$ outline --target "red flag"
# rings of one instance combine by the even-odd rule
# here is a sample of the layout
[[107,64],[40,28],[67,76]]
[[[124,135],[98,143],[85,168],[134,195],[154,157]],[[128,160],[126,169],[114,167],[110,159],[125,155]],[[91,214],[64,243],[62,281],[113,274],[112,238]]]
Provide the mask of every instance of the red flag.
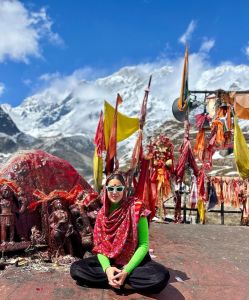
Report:
[[147,106],[148,96],[150,89],[151,82],[152,78],[152,74],[149,79],[148,87],[145,90],[144,98],[142,104],[140,115],[140,127],[142,130],[144,125],[147,112]]
[[131,162],[130,167],[131,169],[135,169],[137,166],[139,161],[142,156],[143,149],[142,147],[142,143],[143,133],[142,129],[139,129],[139,131],[137,139],[133,150]]
[[118,93],[117,95],[116,104],[115,109],[113,123],[110,136],[109,143],[106,156],[106,174],[108,174],[112,172],[113,171],[114,163],[114,158],[115,160],[115,168],[118,168],[118,162],[116,157],[117,143],[117,123],[118,109],[118,105],[120,105],[123,101],[120,95]]
[[141,162],[141,167],[139,179],[137,184],[135,188],[134,196],[142,200],[145,205],[146,209],[150,210],[152,212],[151,213],[149,218],[150,222],[155,215],[155,213],[156,193],[153,193],[153,185],[156,185],[151,181],[150,170],[150,161],[142,157]]
[[140,121],[139,119],[140,124],[140,128],[136,142],[133,150],[131,163],[130,167],[131,169],[135,169],[137,166],[139,161],[142,156],[143,148],[142,149],[143,130],[143,125],[144,127],[147,111],[147,105],[148,97],[150,89],[151,82],[152,78],[152,74],[149,79],[148,87],[145,90],[144,96],[141,108],[140,115]]
[[117,94],[116,105],[118,105],[122,104],[123,100],[119,93]]
[[105,145],[104,130],[103,112],[101,111],[100,117],[99,118],[99,122],[96,131],[94,141],[95,146],[96,145],[97,154],[100,158],[102,156],[102,152],[106,149]]
[[[138,170],[138,172],[137,176],[139,179],[138,185],[134,188],[136,188],[136,193],[138,193],[143,199],[143,194],[145,194],[148,196],[146,185],[145,174],[141,174],[142,172],[140,169],[139,164],[141,164],[142,166],[143,160],[143,148],[142,144],[143,134],[143,129],[145,122],[147,111],[147,104],[150,87],[152,78],[152,74],[149,79],[148,87],[145,90],[144,96],[141,108],[140,115],[139,123],[140,127],[137,139],[133,150],[131,162],[130,167],[131,170],[129,178],[129,186],[131,186],[133,180],[134,183],[135,181],[135,171]],[[139,177],[142,176],[141,178]]]
[[176,169],[176,175],[177,181],[182,182],[185,171],[185,168],[187,164],[192,168],[195,176],[197,177],[199,172],[198,169],[192,150],[191,144],[189,138],[189,130],[190,124],[189,126],[189,121],[185,121],[184,124],[184,131],[185,129],[184,136],[184,140],[179,150],[181,154],[178,160],[178,163]]

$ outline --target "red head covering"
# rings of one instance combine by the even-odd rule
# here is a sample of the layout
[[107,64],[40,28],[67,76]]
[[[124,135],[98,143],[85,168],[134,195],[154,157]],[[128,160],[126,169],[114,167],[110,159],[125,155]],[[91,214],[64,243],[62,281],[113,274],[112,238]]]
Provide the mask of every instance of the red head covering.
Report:
[[[102,199],[104,205],[100,210],[97,217],[94,229],[94,244],[93,253],[100,253],[111,259],[114,259],[114,262],[119,265],[123,265],[127,264],[137,248],[138,238],[137,224],[140,216],[147,216],[150,212],[146,210],[144,204],[136,198],[132,197],[127,198],[125,191],[122,199],[119,203],[119,207],[109,214],[110,203],[105,186],[104,187]],[[117,178],[112,175],[106,180],[108,181],[113,178]],[[121,175],[120,173],[116,173]]]
[[13,192],[13,193],[18,194],[20,191],[20,187],[18,187],[15,181],[6,179],[4,178],[0,178],[0,186],[4,185],[9,187]]
[[50,201],[54,200],[58,198],[62,199],[62,200],[66,201],[70,204],[74,203],[77,197],[83,190],[82,186],[78,184],[77,184],[68,192],[69,191],[59,190],[55,190],[51,192],[47,195],[43,193],[43,192],[39,190],[35,190],[33,193],[33,195],[39,199],[41,199],[39,201],[35,201],[31,203],[28,207],[31,210],[35,210],[38,205]]

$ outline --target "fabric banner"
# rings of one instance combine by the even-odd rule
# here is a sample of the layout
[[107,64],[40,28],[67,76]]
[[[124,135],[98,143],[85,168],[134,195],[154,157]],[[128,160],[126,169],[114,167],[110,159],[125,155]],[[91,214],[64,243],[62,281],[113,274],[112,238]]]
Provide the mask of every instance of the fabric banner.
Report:
[[97,148],[95,148],[95,150],[93,158],[93,176],[96,190],[99,192],[100,192],[102,187],[103,169],[103,161],[102,157],[99,157],[97,153]]
[[186,106],[186,100],[188,96],[189,91],[188,84],[188,67],[189,69],[188,62],[188,47],[186,47],[185,55],[184,60],[184,65],[183,70],[181,87],[180,96],[178,100],[178,109],[181,111],[183,111]]
[[235,160],[239,174],[243,179],[245,179],[249,178],[249,150],[244,136],[239,126],[238,121],[236,117],[234,117],[234,150]]
[[249,120],[249,94],[235,94],[234,107],[235,113],[237,117],[241,119],[245,119]]
[[205,221],[205,204],[203,200],[201,199],[199,199],[197,205],[198,212],[200,217],[200,222],[203,224]]
[[102,153],[105,149],[106,151],[104,136],[104,124],[103,117],[103,113],[102,110],[100,116],[99,121],[95,135],[94,142],[95,145],[97,150],[97,154],[100,158],[102,155]]
[[[129,117],[119,112],[118,111],[117,122],[117,142],[123,141],[139,129],[139,118]],[[106,101],[104,103],[104,127],[105,141],[105,145],[109,145],[109,143],[114,117],[115,108]]]

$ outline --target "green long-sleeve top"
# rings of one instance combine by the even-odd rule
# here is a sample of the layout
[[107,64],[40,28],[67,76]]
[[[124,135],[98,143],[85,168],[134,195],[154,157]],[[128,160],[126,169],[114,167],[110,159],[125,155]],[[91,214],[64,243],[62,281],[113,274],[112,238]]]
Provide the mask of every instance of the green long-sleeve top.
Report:
[[[132,257],[128,263],[124,268],[127,273],[129,274],[141,263],[148,251],[149,247],[149,237],[148,222],[146,217],[140,217],[138,224],[138,247]],[[107,268],[111,266],[110,261],[108,257],[102,254],[97,254],[98,259],[101,265],[104,272],[105,272]],[[115,204],[111,203],[110,212],[111,214],[118,206],[118,204]]]

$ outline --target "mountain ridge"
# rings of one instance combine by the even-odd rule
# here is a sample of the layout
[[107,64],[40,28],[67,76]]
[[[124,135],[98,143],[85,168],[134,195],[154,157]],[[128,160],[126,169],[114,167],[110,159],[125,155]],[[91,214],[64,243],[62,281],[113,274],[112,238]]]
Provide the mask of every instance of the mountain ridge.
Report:
[[[2,157],[17,151],[31,147],[39,148],[66,159],[87,176],[91,175],[91,163],[93,151],[93,137],[96,129],[100,111],[103,107],[104,99],[114,104],[117,92],[121,95],[124,101],[120,107],[120,111],[130,116],[139,116],[140,108],[149,77],[152,73],[151,90],[149,94],[147,117],[145,127],[145,137],[153,134],[161,128],[169,137],[176,135],[178,140],[178,131],[183,132],[183,124],[176,122],[173,118],[171,110],[172,103],[179,93],[181,73],[181,65],[179,60],[179,65],[174,66],[164,65],[153,67],[153,65],[142,65],[123,68],[108,76],[89,81],[82,78],[70,85],[61,84],[57,87],[52,84],[45,89],[27,98],[17,107],[12,107],[8,104],[1,104],[0,117],[2,112],[13,121],[12,128],[16,128],[19,140],[11,140],[11,135],[5,132],[6,136],[0,136],[2,144]],[[248,89],[247,84],[249,80],[249,67],[244,65],[237,66],[227,65],[208,69],[200,74],[194,72],[190,79],[190,85],[192,89],[208,89],[215,90],[219,88],[228,89]],[[127,160],[136,136],[132,136],[130,140],[121,146],[121,157]],[[244,122],[244,127],[248,128],[248,122]],[[192,57],[193,62],[196,57]]]

